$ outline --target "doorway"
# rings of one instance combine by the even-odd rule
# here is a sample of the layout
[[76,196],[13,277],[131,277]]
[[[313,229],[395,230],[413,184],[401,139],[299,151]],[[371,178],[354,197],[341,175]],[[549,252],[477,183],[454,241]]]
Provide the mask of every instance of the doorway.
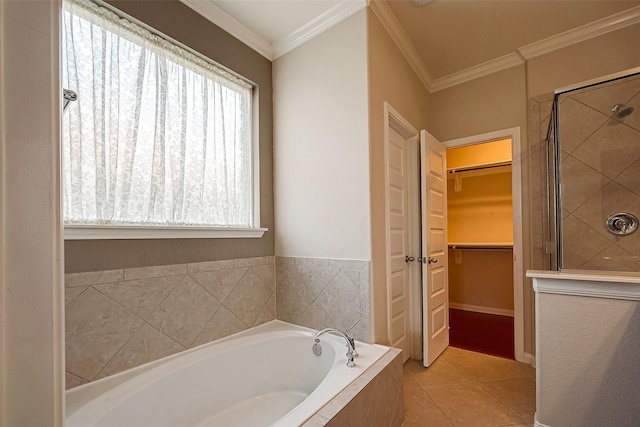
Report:
[[[509,166],[505,160],[492,162],[476,152],[478,166],[488,166],[497,167],[497,171],[481,170],[475,173],[491,175],[496,171],[494,180],[501,180],[505,186],[504,177],[500,178],[500,173],[506,174],[510,165],[511,203],[511,217],[512,241],[507,241],[504,224],[499,237],[493,239],[493,247],[481,248],[470,248],[466,250],[470,256],[465,257],[465,252],[463,248],[457,260],[464,265],[465,260],[482,264],[484,258],[497,258],[500,265],[495,268],[509,271],[497,280],[508,281],[510,272],[513,280],[509,281],[512,285],[513,310],[493,306],[494,310],[486,310],[486,304],[469,304],[456,309],[465,308],[468,313],[490,311],[490,313],[479,313],[512,317],[513,337],[513,357],[520,362],[530,363],[524,352],[524,336],[523,269],[522,212],[522,191],[520,143],[520,127],[516,127],[443,142],[448,150],[465,147],[481,147],[485,144],[500,141],[510,141],[502,143],[510,147],[511,161]],[[455,248],[451,248],[450,255],[454,268],[461,264],[456,264],[456,255]],[[449,243],[454,243],[455,234],[449,239]],[[455,186],[455,177],[452,183],[448,185]],[[461,184],[464,189],[464,177]],[[451,274],[450,279],[457,279]],[[506,196],[504,190],[501,195]],[[499,233],[495,228],[494,233]]]
[[512,174],[512,142],[510,138],[446,149],[447,176],[449,295],[450,346],[515,360],[513,312],[514,308]]

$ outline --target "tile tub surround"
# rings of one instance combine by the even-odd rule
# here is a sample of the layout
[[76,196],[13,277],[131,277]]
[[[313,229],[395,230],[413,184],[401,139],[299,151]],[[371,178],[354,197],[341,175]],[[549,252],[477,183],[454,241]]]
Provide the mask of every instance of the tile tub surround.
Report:
[[66,347],[66,383],[69,388],[113,374],[232,334],[275,319],[275,275],[274,256],[229,260],[69,274],[65,275]]
[[276,281],[277,319],[315,329],[334,327],[342,330],[351,329],[357,339],[364,342],[370,342],[369,333],[369,261],[336,259],[285,257],[276,257]]
[[305,423],[302,427],[315,427],[319,426],[336,427],[366,427],[370,426],[389,427],[398,427],[402,425],[404,417],[403,376],[402,353],[400,349],[392,349],[348,386]]

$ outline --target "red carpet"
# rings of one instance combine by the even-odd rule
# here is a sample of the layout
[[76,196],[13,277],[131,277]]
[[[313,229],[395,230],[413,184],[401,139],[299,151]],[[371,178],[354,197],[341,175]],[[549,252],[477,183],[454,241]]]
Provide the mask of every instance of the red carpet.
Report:
[[515,359],[514,354],[514,324],[513,317],[480,313],[455,309],[449,309],[450,317],[450,346],[511,359]]

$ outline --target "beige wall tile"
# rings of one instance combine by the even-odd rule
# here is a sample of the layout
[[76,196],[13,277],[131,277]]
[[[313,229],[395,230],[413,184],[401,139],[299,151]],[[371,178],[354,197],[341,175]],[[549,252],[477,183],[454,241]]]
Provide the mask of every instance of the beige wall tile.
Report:
[[88,381],[66,372],[65,375],[65,385],[66,389],[70,389],[77,386],[87,383]]
[[336,259],[327,259],[327,266],[340,269],[359,270],[366,268],[368,265],[368,261],[362,260],[337,259]]
[[175,265],[164,265],[148,267],[134,268],[124,270],[124,276],[125,280],[131,280],[158,277],[187,274],[187,264],[177,264]]
[[268,256],[264,257],[258,257],[250,258],[234,259],[234,267],[250,267],[264,265],[273,265],[274,261],[272,256]]
[[295,265],[303,266],[316,267],[328,267],[328,263],[329,261],[328,259],[320,258],[294,258]]
[[640,260],[639,258],[622,249],[619,245],[613,244],[589,260],[589,265],[590,269],[593,269],[609,271],[627,271],[636,272],[640,271]]
[[293,280],[288,273],[281,274],[277,271],[276,278],[276,298],[277,318],[284,321],[296,323],[300,317],[312,303],[315,297],[311,290],[301,283]]
[[96,289],[141,318],[146,319],[183,279],[184,281],[185,276],[169,276],[159,278],[136,280],[93,286]]
[[96,379],[102,378],[167,356],[185,350],[185,347],[176,342],[156,329],[145,323],[139,328],[136,331],[127,342],[109,362],[96,377]]
[[301,266],[295,265],[289,269],[289,274],[290,280],[297,282],[303,285],[313,292],[314,296],[317,296],[321,294],[333,278],[337,275],[340,270],[335,268],[324,268]]
[[90,272],[65,274],[65,287],[73,287],[115,282],[123,280],[124,274],[122,268],[117,270],[113,270]]
[[318,330],[330,327],[336,328],[344,330],[344,325],[340,324],[326,312],[320,303],[317,300],[309,306],[306,311],[302,313],[294,320],[291,322],[313,329]]
[[[586,164],[597,170],[608,177],[613,179],[640,158],[640,150],[637,143],[640,133],[636,130],[623,124],[615,122],[616,124],[608,124],[601,127],[575,150],[572,155]],[[581,120],[580,125],[585,126]]]
[[265,306],[254,322],[252,326],[256,326],[276,319],[276,304],[275,293],[273,293]]
[[220,306],[220,302],[215,299],[191,278],[187,276],[150,316],[147,322],[185,347],[190,347],[193,342],[216,312]]
[[250,327],[241,320],[225,307],[221,306],[194,342],[192,346],[193,347],[213,341],[233,334],[245,330]]
[[563,160],[561,165],[563,177],[565,177],[562,181],[562,207],[572,212],[594,195],[611,180],[591,167],[586,165],[573,157],[569,156]]
[[267,287],[257,275],[251,271],[247,271],[225,300],[224,305],[247,325],[253,325],[258,316],[264,308],[272,295],[271,286]]
[[570,215],[563,220],[563,268],[579,268],[586,262],[613,243],[600,233],[573,215]]
[[271,289],[271,292],[275,293],[275,265],[273,264],[266,265],[250,267],[250,270],[258,276],[262,281],[264,285]]
[[68,304],[74,299],[83,293],[88,287],[89,286],[83,286],[81,287],[66,288],[65,291],[65,305]]
[[561,105],[559,111],[559,127],[561,144],[562,150],[571,153],[599,128],[608,121],[608,116],[603,114],[568,97]]
[[356,324],[359,320],[359,285],[355,284],[342,270],[331,282],[317,300],[322,307],[340,328],[349,328]]
[[630,166],[621,174],[615,178],[615,181],[636,194],[640,196],[640,160],[634,163]]
[[230,260],[212,261],[195,263],[191,263],[187,264],[188,273],[196,273],[208,271],[213,271],[220,270],[229,269],[234,267],[234,260]]
[[224,301],[246,272],[248,268],[234,268],[225,270],[197,273],[192,273],[190,276],[194,279],[201,285],[220,302]]
[[[187,264],[151,267],[140,269],[120,270],[66,275],[68,281],[65,296],[67,307],[67,365],[69,369],[70,385],[75,385],[73,377],[90,380],[99,373],[100,377],[110,375],[131,367],[213,339],[275,319],[276,311],[274,257],[261,257],[238,263],[252,267],[234,267],[234,260],[188,264],[188,271],[192,272],[191,277],[186,276]],[[253,319],[253,324],[246,324],[228,307],[221,307],[221,301],[225,299],[248,271],[247,285],[239,290],[230,305],[244,314],[247,321]],[[123,276],[145,278],[123,281]],[[82,283],[93,283],[92,287]],[[247,302],[240,301],[246,296]],[[143,324],[145,317],[149,323]]]
[[275,264],[289,267],[295,263],[295,258],[291,257],[287,257],[277,256],[275,258]]
[[91,381],[103,368],[141,325],[143,321],[127,311],[108,298],[92,288],[88,288],[87,290],[68,304],[65,311],[65,319],[66,329],[65,340],[66,370],[75,375]]
[[612,115],[612,107],[617,104],[627,104],[632,97],[640,91],[640,78],[636,77],[632,77],[610,83],[599,85],[589,88],[584,89],[572,94],[571,97],[592,108],[608,116]]
[[276,270],[277,318],[316,329],[330,326],[345,329],[351,328],[358,340],[369,341],[369,261],[310,258],[282,258],[276,257]]
[[639,196],[614,182],[610,182],[582,205],[573,212],[575,216],[586,223],[595,230],[611,241],[619,240],[620,238],[613,235],[606,230],[605,225],[606,218],[612,213],[624,211],[640,216],[640,196]]

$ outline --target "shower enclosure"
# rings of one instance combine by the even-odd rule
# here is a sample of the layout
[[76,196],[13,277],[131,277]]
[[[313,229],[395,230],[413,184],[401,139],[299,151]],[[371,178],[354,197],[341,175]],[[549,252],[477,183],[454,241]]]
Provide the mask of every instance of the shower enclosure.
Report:
[[553,98],[546,137],[540,151],[541,169],[546,177],[546,182],[539,182],[543,189],[541,210],[546,212],[541,253],[547,264],[545,268],[555,270],[586,270],[640,272],[640,232],[637,227],[640,214],[640,68],[628,72],[584,84],[580,86],[558,90]]

